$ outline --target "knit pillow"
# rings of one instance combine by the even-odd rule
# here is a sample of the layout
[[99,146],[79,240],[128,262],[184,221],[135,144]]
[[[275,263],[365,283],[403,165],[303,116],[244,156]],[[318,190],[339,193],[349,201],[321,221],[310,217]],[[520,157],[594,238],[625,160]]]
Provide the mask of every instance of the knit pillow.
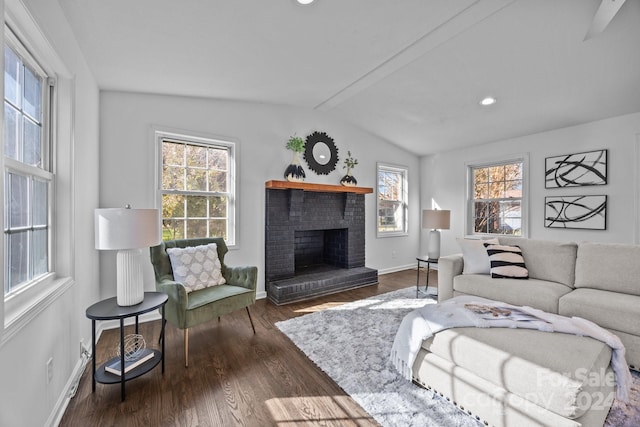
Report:
[[187,293],[197,290],[226,283],[226,281],[221,272],[221,265],[217,251],[217,245],[214,243],[206,245],[196,246],[181,248],[168,248],[166,251],[169,256],[173,271],[175,281],[183,284]]
[[503,278],[528,279],[529,275],[525,263],[520,247],[514,246],[500,245],[485,243],[484,245],[487,251],[491,266],[490,272],[492,278]]

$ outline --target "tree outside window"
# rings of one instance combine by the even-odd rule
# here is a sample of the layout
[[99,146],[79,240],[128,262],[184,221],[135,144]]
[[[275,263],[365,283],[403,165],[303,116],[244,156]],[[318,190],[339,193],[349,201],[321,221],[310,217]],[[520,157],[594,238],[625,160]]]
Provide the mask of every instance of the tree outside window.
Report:
[[507,163],[470,167],[471,176],[472,194],[471,206],[473,229],[473,233],[484,234],[505,234],[521,236],[523,227],[522,203],[523,197],[523,161],[516,161]]
[[162,163],[161,167],[163,231],[163,240],[210,237],[223,237],[231,246],[234,242],[233,218],[233,197],[232,178],[233,144],[214,141],[208,143],[185,141],[170,139],[162,139]]

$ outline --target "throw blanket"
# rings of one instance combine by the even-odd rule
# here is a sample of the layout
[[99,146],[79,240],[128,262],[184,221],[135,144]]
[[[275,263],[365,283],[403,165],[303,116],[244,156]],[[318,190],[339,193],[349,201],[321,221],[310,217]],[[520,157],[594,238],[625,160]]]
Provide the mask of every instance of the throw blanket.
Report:
[[[412,377],[412,368],[423,341],[442,330],[457,327],[502,327],[535,329],[548,332],[558,332],[590,337],[602,341],[613,349],[611,363],[616,379],[616,397],[623,402],[627,401],[632,380],[625,358],[625,348],[618,337],[605,329],[590,321],[577,317],[571,318],[528,307],[522,307],[474,296],[460,296],[437,304],[429,305],[411,312],[404,318],[396,334],[391,353],[391,361],[404,378],[411,381]],[[510,309],[541,320],[514,320],[508,317],[485,318],[465,307],[465,304],[477,304]]]

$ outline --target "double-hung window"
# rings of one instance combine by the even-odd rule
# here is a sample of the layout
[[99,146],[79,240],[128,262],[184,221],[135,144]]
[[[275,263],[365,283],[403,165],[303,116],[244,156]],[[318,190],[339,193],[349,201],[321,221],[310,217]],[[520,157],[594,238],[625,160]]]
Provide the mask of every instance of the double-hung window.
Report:
[[46,278],[52,272],[51,247],[52,199],[54,180],[51,162],[50,110],[53,88],[49,83],[49,77],[14,34],[8,28],[5,32],[4,61],[4,264],[4,297],[9,298],[21,290]]
[[162,208],[162,224],[163,240],[188,238],[223,237],[228,246],[234,246],[236,241],[235,222],[235,142],[163,133],[157,133],[156,139],[160,147],[160,188]]
[[489,235],[498,234],[505,234],[526,237],[526,187],[527,165],[526,156],[518,157],[518,158],[488,163],[468,165],[468,173],[467,234]]
[[389,165],[378,163],[377,168],[377,232],[379,237],[405,235],[407,234],[407,218],[408,178],[408,170],[404,167]]

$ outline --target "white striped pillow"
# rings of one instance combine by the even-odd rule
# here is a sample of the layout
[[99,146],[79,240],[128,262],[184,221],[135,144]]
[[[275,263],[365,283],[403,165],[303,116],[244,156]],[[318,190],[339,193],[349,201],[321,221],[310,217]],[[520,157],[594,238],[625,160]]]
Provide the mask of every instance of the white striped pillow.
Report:
[[517,246],[500,245],[485,243],[486,250],[491,264],[491,278],[503,278],[526,279],[530,278],[525,263],[521,249]]

